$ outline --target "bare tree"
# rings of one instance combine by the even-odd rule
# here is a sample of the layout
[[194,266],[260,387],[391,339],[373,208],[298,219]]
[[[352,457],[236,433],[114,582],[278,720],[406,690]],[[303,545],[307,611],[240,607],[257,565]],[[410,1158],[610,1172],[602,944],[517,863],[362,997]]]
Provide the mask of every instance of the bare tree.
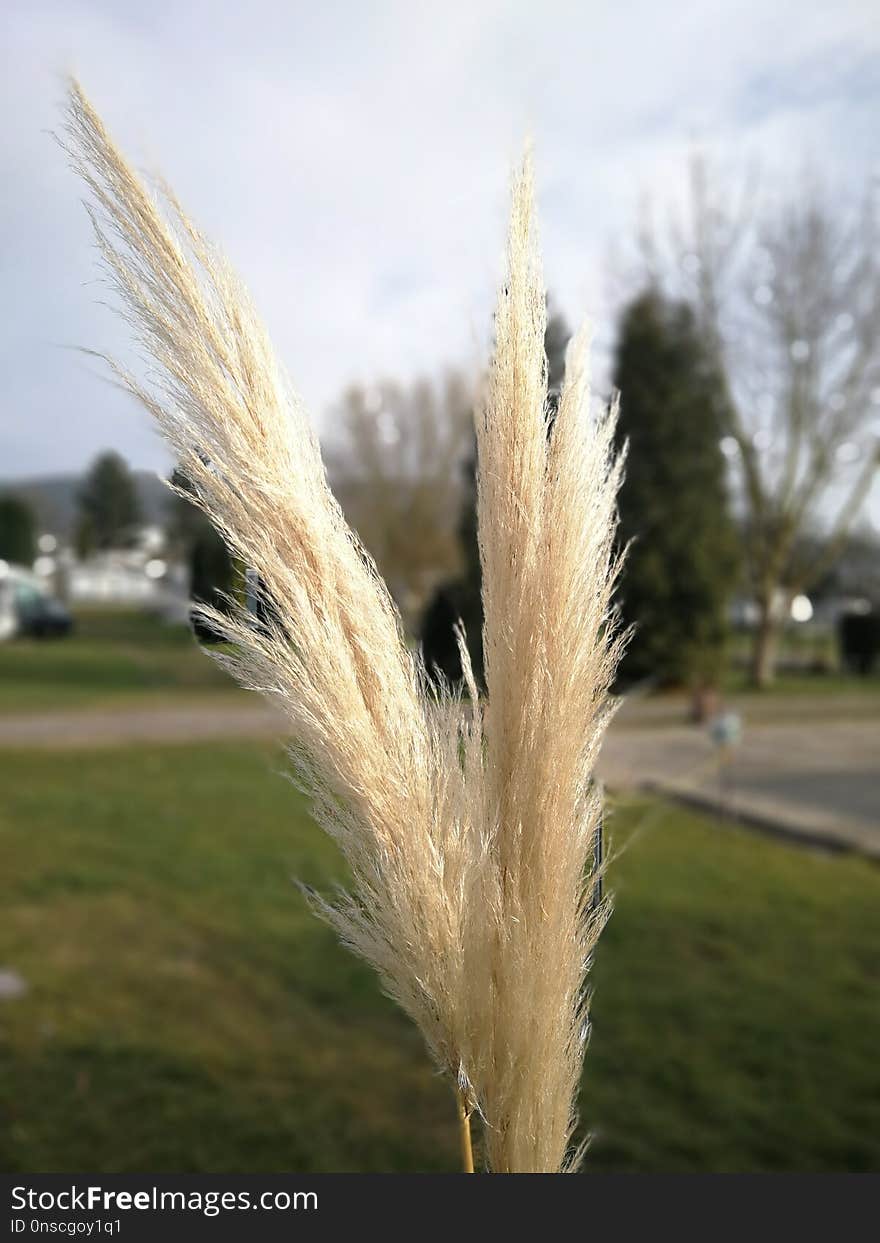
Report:
[[439,387],[421,379],[408,389],[388,380],[373,388],[351,387],[338,405],[326,451],[331,482],[347,516],[378,565],[410,631],[435,585],[458,572],[460,552],[456,533],[461,504],[463,483],[462,464],[471,449],[473,390],[458,372],[449,372]]
[[[808,589],[834,562],[869,491],[878,465],[880,440],[880,275],[876,247],[876,201],[870,193],[859,211],[850,211],[805,175],[795,193],[784,199],[760,195],[755,178],[745,179],[738,196],[727,194],[704,157],[691,160],[688,208],[674,224],[667,248],[649,230],[642,233],[643,253],[654,279],[693,300],[707,339],[727,375],[728,396],[723,447],[732,464],[743,509],[747,564],[758,613],[751,669],[753,683],[762,687],[773,679],[779,633],[795,595]],[[801,538],[821,530],[820,540]]]

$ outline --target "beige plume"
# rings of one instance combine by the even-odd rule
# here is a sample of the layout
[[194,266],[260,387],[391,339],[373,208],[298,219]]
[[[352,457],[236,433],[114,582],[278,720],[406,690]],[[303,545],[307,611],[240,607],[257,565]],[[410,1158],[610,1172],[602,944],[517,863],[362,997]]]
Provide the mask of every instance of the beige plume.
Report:
[[591,775],[607,718],[607,694],[621,646],[613,622],[615,499],[621,466],[612,453],[614,411],[591,414],[584,334],[569,349],[566,383],[550,426],[544,354],[545,300],[534,224],[531,161],[527,158],[514,186],[506,279],[497,305],[495,348],[486,400],[477,416],[479,535],[483,574],[486,697],[482,701],[467,668],[467,695],[428,687],[420,660],[407,649],[392,599],[328,489],[317,440],[243,287],[221,255],[202,237],[166,186],[154,194],[124,159],[79,85],[71,84],[62,143],[87,187],[98,246],[150,371],[143,383],[108,360],[123,383],[153,414],[198,502],[238,556],[256,570],[270,603],[268,624],[257,627],[246,613],[210,616],[229,641],[224,659],[241,681],[279,705],[287,716],[292,767],[320,825],[336,840],[351,870],[351,890],[331,901],[309,897],[346,943],[376,968],[384,988],[416,1022],[435,1061],[451,1078],[464,1116],[477,1109],[483,1119],[487,1168],[497,1172],[558,1171],[576,1163],[569,1150],[587,1023],[584,977],[606,910],[595,898],[594,842],[602,805]]

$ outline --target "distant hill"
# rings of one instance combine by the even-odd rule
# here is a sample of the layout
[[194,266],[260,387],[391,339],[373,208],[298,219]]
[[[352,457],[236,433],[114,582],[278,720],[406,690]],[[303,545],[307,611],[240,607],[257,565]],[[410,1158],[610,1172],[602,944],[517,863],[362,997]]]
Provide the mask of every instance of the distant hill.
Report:
[[[62,474],[40,477],[0,481],[0,495],[15,495],[26,501],[35,511],[39,532],[50,532],[65,541],[73,536],[78,513],[77,496],[84,479],[84,474]],[[156,474],[149,471],[132,471],[144,523],[165,525],[172,494]]]

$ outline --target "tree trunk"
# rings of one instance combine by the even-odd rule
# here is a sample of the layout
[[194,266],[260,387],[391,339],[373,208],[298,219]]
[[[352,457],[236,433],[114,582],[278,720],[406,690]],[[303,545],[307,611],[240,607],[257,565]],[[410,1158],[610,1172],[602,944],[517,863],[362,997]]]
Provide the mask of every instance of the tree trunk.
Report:
[[763,689],[771,685],[774,679],[780,619],[774,615],[773,602],[769,600],[760,603],[760,616],[754,635],[750,676],[751,683],[754,687]]
[[701,683],[692,689],[690,705],[690,719],[693,724],[701,725],[706,723],[718,713],[720,701],[717,687]]

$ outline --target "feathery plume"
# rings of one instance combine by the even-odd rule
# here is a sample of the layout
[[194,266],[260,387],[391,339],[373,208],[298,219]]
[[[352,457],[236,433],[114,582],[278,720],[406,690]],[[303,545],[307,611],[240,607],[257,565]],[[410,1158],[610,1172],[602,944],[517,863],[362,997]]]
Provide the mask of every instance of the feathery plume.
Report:
[[566,384],[550,425],[543,344],[545,304],[534,224],[531,162],[527,158],[514,186],[506,280],[498,301],[495,350],[485,407],[477,414],[479,535],[483,574],[487,699],[481,701],[461,640],[468,703],[456,688],[428,689],[420,658],[408,651],[392,599],[328,488],[317,440],[245,291],[222,256],[203,238],[166,185],[153,194],[122,156],[78,84],[71,83],[62,142],[90,194],[96,242],[141,349],[153,366],[146,382],[107,359],[122,384],[147,407],[173,450],[192,494],[240,559],[256,570],[271,607],[258,627],[243,609],[229,615],[203,610],[230,645],[223,659],[241,681],[284,708],[293,773],[321,826],[336,840],[352,872],[351,890],[330,900],[307,895],[344,942],[376,968],[384,987],[417,1024],[432,1056],[453,1082],[468,1148],[467,1119],[474,1109],[483,1117],[487,1165],[497,1172],[555,1171],[576,1165],[569,1151],[587,1022],[584,979],[606,907],[596,902],[593,845],[602,807],[591,773],[608,716],[607,694],[621,646],[609,610],[614,580],[615,498],[621,466],[612,453],[614,410],[592,417],[583,332],[569,350]]

